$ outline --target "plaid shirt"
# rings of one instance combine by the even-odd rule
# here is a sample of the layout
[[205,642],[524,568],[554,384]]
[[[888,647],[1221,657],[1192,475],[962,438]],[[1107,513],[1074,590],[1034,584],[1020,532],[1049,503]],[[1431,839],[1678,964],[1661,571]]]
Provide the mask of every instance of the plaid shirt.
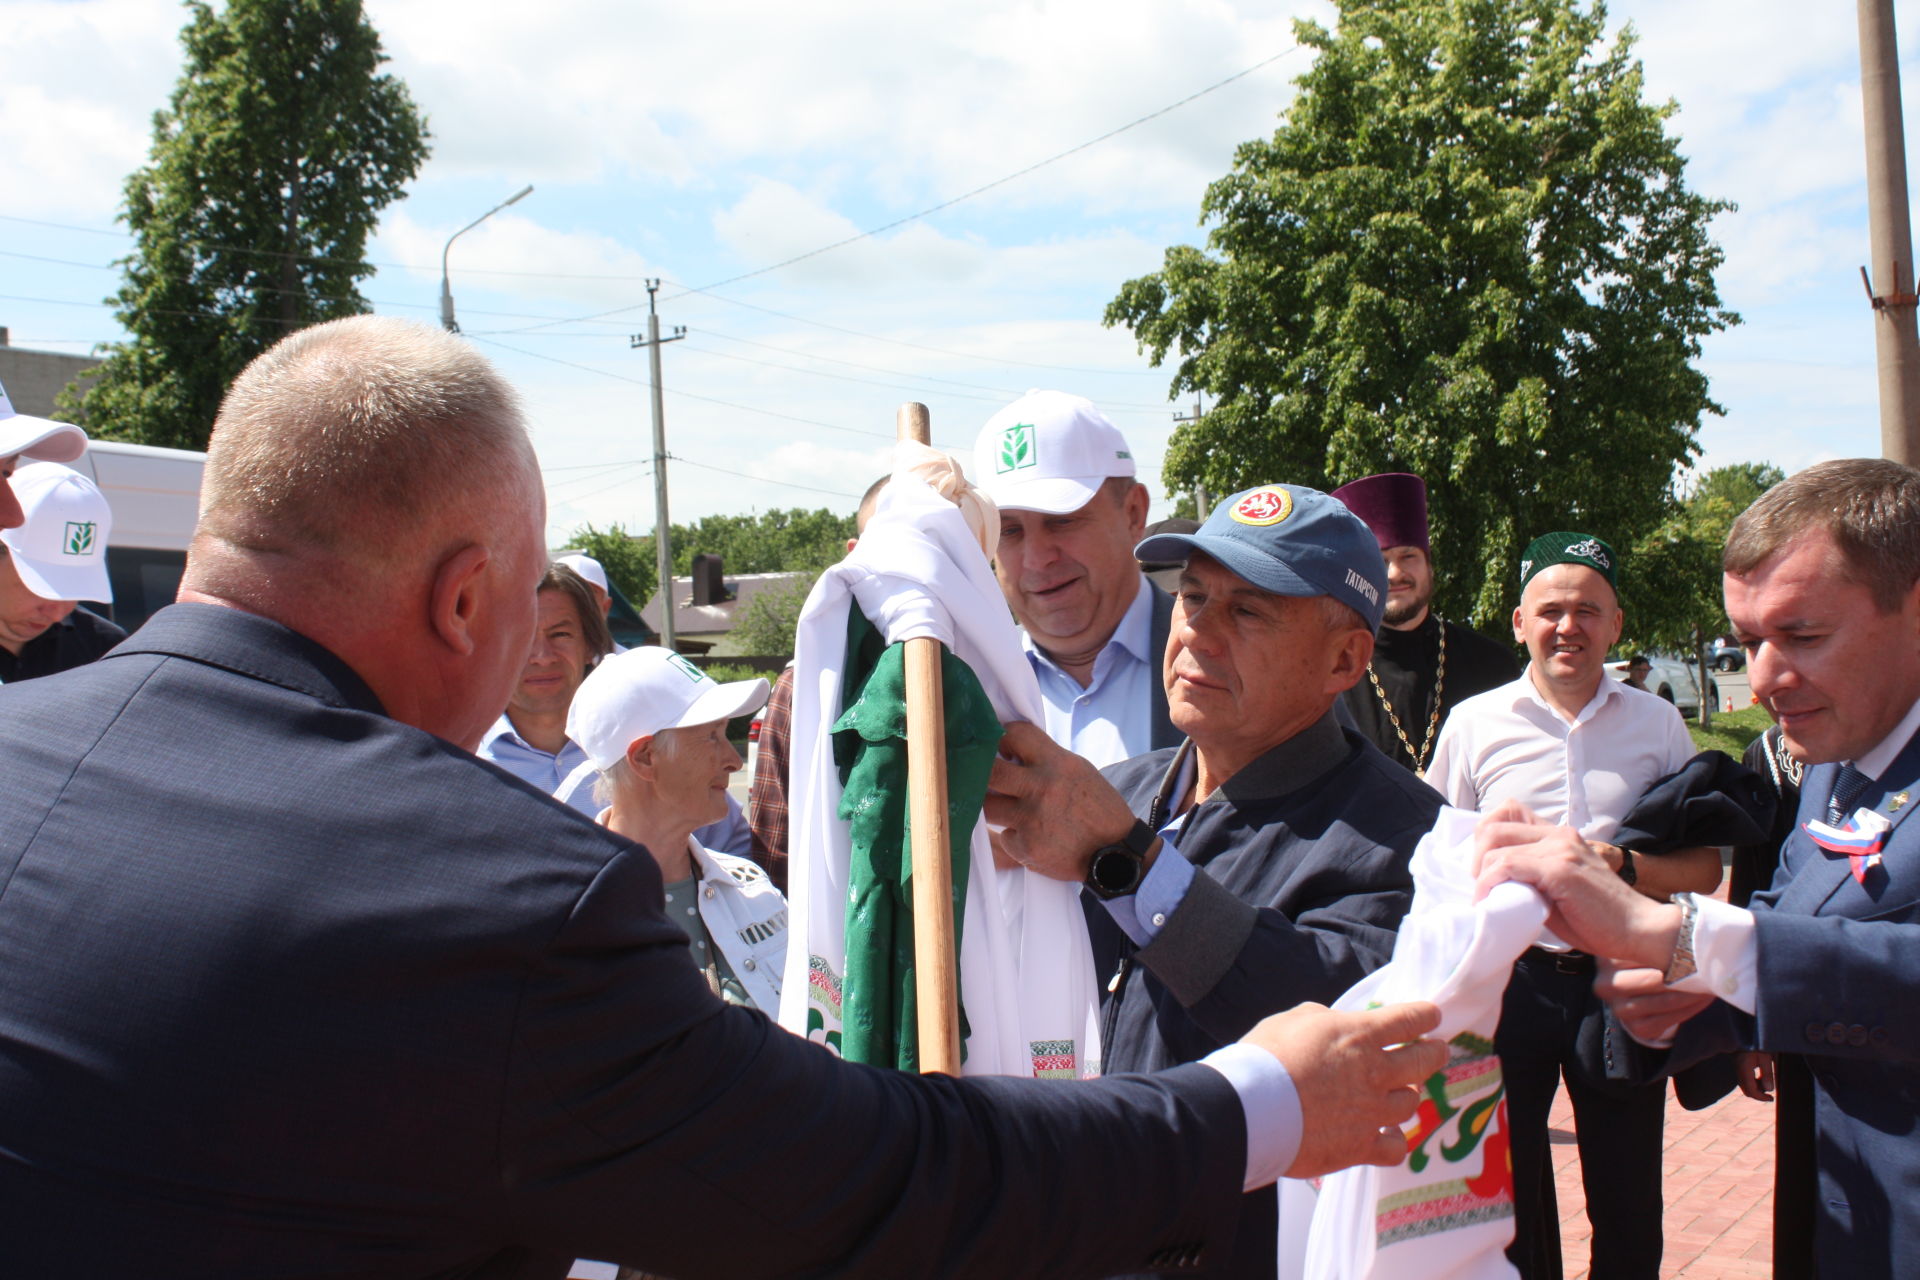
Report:
[[752,835],[752,855],[784,895],[787,889],[789,818],[788,791],[794,668],[789,664],[776,680],[763,717],[749,796],[748,819]]

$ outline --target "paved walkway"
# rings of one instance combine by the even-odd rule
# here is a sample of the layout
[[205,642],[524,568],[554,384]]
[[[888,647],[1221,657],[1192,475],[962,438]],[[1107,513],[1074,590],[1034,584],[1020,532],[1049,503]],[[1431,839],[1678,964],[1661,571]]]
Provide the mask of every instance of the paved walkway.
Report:
[[[1684,1111],[1668,1092],[1663,1179],[1665,1247],[1662,1276],[1710,1280],[1726,1277],[1765,1277],[1771,1275],[1771,1226],[1773,1171],[1773,1108],[1736,1093],[1699,1112]],[[1563,1090],[1550,1116],[1566,1280],[1584,1280],[1588,1273],[1590,1227],[1585,1215],[1570,1105]]]

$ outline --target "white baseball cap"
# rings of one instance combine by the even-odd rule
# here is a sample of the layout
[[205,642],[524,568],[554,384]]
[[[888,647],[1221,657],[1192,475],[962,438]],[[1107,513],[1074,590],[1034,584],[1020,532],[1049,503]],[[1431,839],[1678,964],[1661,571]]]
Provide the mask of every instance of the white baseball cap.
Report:
[[571,570],[587,582],[597,587],[604,593],[610,594],[607,577],[604,569],[598,561],[592,557],[581,553],[570,553],[556,558],[553,563],[563,566]]
[[1133,476],[1138,472],[1130,448],[1121,433],[1088,399],[1057,391],[1033,390],[991,416],[976,439],[974,481],[1003,509],[1030,510],[1059,515],[1074,512],[1087,505],[1107,478]]
[[19,468],[11,483],[26,517],[21,527],[0,531],[21,580],[30,591],[46,600],[113,600],[106,564],[106,551],[112,516],[107,500],[89,478],[54,462],[38,462]]
[[87,437],[80,427],[16,412],[4,389],[0,386],[0,459],[19,455],[50,462],[70,462],[80,457],[87,447]]
[[622,759],[633,742],[666,729],[705,724],[748,714],[766,704],[771,689],[764,678],[719,685],[680,654],[659,646],[643,646],[604,658],[584,680],[575,694],[567,716],[566,735],[584,751],[593,767],[603,771]]

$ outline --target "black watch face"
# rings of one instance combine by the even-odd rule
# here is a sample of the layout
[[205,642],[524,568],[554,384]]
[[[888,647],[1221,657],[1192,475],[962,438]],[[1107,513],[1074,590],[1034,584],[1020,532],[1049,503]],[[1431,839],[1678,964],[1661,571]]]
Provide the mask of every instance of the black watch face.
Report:
[[1123,850],[1110,847],[1097,852],[1090,866],[1090,878],[1098,891],[1110,894],[1122,893],[1132,888],[1137,883],[1139,860]]

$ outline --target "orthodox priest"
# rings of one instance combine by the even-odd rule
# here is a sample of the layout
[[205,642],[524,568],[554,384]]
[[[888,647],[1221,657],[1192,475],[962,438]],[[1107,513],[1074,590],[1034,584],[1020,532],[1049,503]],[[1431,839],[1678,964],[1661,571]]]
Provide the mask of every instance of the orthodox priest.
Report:
[[1387,568],[1388,600],[1366,677],[1342,695],[1355,727],[1392,759],[1423,777],[1447,714],[1463,699],[1518,679],[1519,666],[1509,647],[1488,639],[1462,625],[1440,619],[1430,608],[1435,578],[1430,553],[1426,489],[1420,476],[1387,472],[1358,480],[1333,491],[1374,533]]

